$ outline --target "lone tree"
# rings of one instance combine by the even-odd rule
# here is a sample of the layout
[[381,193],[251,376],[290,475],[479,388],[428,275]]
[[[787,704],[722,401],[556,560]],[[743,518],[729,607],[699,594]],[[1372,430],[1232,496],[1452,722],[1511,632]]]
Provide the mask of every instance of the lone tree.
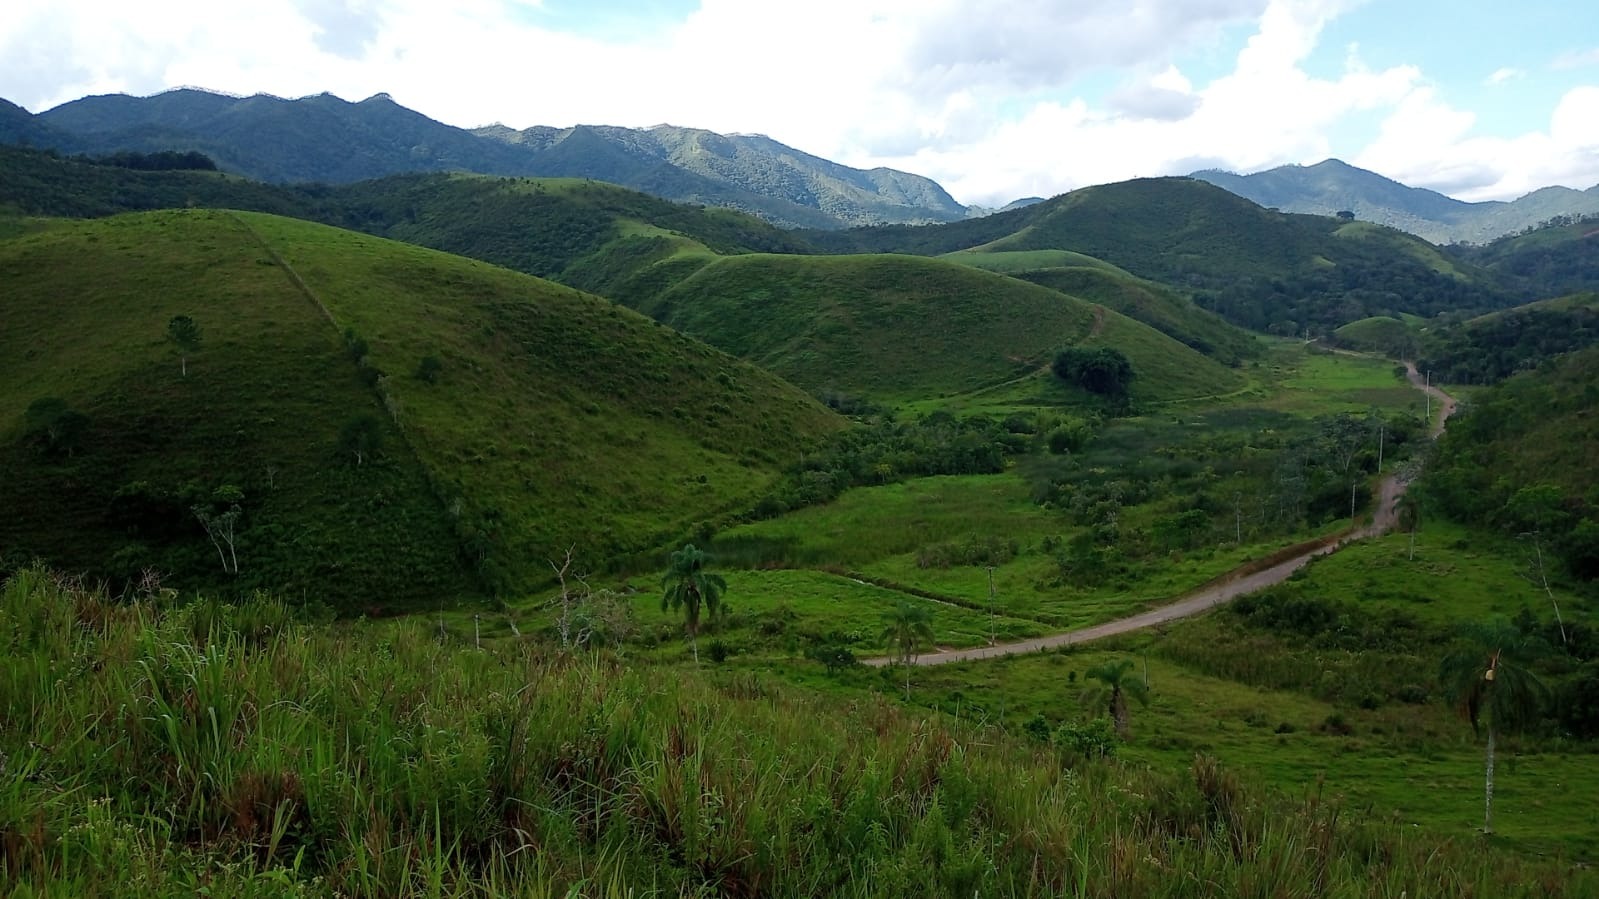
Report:
[[341,428],[339,443],[340,451],[352,455],[358,468],[367,456],[376,454],[381,448],[383,432],[381,420],[374,413],[364,412],[350,417]]
[[187,355],[198,350],[201,343],[201,331],[196,322],[189,315],[177,315],[170,320],[167,329],[168,339],[176,345],[180,353],[182,375],[186,377],[187,372],[186,365]]
[[1134,373],[1131,363],[1121,351],[1111,347],[1071,347],[1059,352],[1052,364],[1052,370],[1057,376],[1090,392],[1111,398],[1124,399],[1134,378]]
[[697,642],[702,606],[713,620],[726,610],[720,599],[728,586],[722,577],[705,569],[706,555],[691,543],[672,553],[669,569],[662,577],[662,611],[681,609],[684,615],[685,628],[690,638],[695,662],[699,663]]
[[1148,689],[1142,681],[1128,675],[1134,665],[1131,660],[1123,659],[1092,667],[1085,671],[1085,678],[1099,681],[1100,685],[1089,688],[1084,697],[1085,704],[1105,708],[1113,721],[1118,735],[1125,740],[1129,733],[1129,714],[1127,699],[1130,695],[1142,705],[1147,705],[1149,696]]
[[24,412],[24,438],[33,443],[46,455],[74,456],[88,423],[88,417],[71,408],[64,400],[54,397],[46,397],[32,401]]
[[1453,650],[1442,660],[1439,680],[1461,716],[1470,722],[1475,733],[1486,728],[1484,834],[1492,834],[1492,811],[1496,735],[1498,731],[1519,729],[1535,721],[1547,697],[1547,690],[1540,680],[1516,661],[1531,654],[1530,640],[1506,621],[1467,628]]
[[208,502],[195,504],[190,508],[218,552],[224,573],[238,575],[239,567],[236,552],[236,532],[238,522],[243,513],[242,504],[245,498],[242,490],[233,485],[222,485],[213,491]]
[[906,698],[910,700],[911,668],[923,642],[931,644],[934,638],[931,622],[931,610],[922,604],[902,600],[896,607],[884,614],[885,629],[881,634],[898,660],[904,665]]

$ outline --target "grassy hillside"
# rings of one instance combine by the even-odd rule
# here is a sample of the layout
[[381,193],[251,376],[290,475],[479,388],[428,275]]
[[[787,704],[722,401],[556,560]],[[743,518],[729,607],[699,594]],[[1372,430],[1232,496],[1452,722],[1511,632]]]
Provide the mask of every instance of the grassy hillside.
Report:
[[1473,841],[1442,841],[1382,816],[1351,812],[1316,793],[1281,795],[1203,754],[1171,773],[1094,758],[1093,750],[1030,743],[971,720],[910,710],[869,694],[847,704],[755,674],[627,667],[611,655],[575,659],[522,643],[478,649],[441,642],[427,621],[334,629],[296,626],[269,600],[235,610],[200,604],[172,610],[144,601],[122,607],[28,571],[8,582],[0,599],[0,646],[19,674],[4,691],[0,741],[9,763],[0,773],[1,871],[23,893],[48,895],[427,896],[1109,896],[1275,895],[1573,897],[1593,894],[1593,872],[1556,859],[1527,858]]
[[[0,335],[0,453],[11,476],[0,483],[0,548],[14,560],[38,554],[66,568],[126,577],[152,566],[191,583],[263,585],[356,607],[438,596],[476,583],[507,590],[548,578],[545,560],[573,545],[589,561],[664,543],[709,514],[751,502],[789,458],[841,422],[816,404],[764,373],[597,298],[478,262],[272,215],[196,211],[145,214],[57,225],[0,243],[9,326]],[[214,502],[213,514],[225,513],[233,501],[212,495],[223,484],[240,488],[236,576],[226,575],[190,507]],[[188,354],[186,378],[166,328],[175,315],[190,315],[203,333],[200,348]],[[85,418],[74,418],[29,406],[54,397]],[[358,461],[350,442],[382,445]]]
[[1229,365],[1258,353],[1253,338],[1214,313],[1201,309],[1178,291],[1132,275],[1119,268],[1096,258],[1063,250],[1017,251],[987,251],[981,249],[948,254],[944,258],[985,269],[1005,273],[1106,307],[1148,325],[1190,347]]
[[1419,336],[1414,328],[1407,322],[1398,318],[1386,316],[1379,316],[1355,321],[1340,327],[1333,332],[1332,340],[1336,345],[1364,352],[1371,352],[1398,358],[1414,358]]
[[807,240],[835,252],[909,252],[933,255],[973,249],[1003,254],[1067,251],[1084,254],[1189,294],[1202,305],[1245,327],[1282,333],[1327,330],[1369,315],[1409,313],[1428,315],[1459,309],[1485,310],[1509,305],[1513,301],[1474,266],[1450,260],[1422,240],[1393,230],[1363,224],[1340,236],[1345,223],[1333,218],[1275,213],[1209,183],[1183,178],[1159,178],[1085,188],[1026,208],[973,221],[917,228],[891,227],[860,229],[836,236],[806,233]]
[[[715,259],[644,304],[641,310],[713,345],[742,356],[808,389],[869,396],[881,400],[923,399],[972,391],[1035,374],[1063,347],[1097,340],[1118,347],[1132,359],[1146,399],[1212,393],[1230,389],[1236,377],[1217,363],[1148,328],[1112,312],[1025,282],[948,262],[905,256],[816,257],[750,255]],[[1175,376],[1168,378],[1153,374],[1162,367]]]

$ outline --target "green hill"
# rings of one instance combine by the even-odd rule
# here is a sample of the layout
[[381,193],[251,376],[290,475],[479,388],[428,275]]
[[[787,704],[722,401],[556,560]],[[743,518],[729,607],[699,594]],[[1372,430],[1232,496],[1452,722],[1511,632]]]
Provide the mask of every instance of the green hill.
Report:
[[1599,402],[1599,347],[1589,347],[1510,377],[1502,383],[1472,396],[1471,402],[1451,425],[1425,480],[1425,502],[1460,520],[1534,537],[1561,556],[1573,575],[1589,581],[1599,578],[1599,468],[1593,464],[1593,449],[1599,445],[1599,420],[1593,413]]
[[[959,264],[910,256],[880,255],[812,257],[759,254],[708,259],[691,274],[640,306],[642,311],[726,351],[740,355],[806,388],[891,400],[924,399],[974,391],[1041,371],[1061,347],[1087,342],[1109,342],[1128,355],[1141,377],[1135,394],[1150,400],[1209,394],[1235,389],[1237,376],[1219,364],[1141,324],[1052,290]],[[1157,370],[1171,371],[1171,378],[1149,376]]]
[[1433,329],[1423,343],[1420,364],[1434,371],[1437,380],[1456,383],[1481,384],[1495,383],[1517,372],[1536,368],[1559,356],[1599,343],[1599,293],[1583,293],[1519,306]]
[[949,254],[942,258],[1004,273],[1104,306],[1149,325],[1184,344],[1226,364],[1235,364],[1259,351],[1250,335],[1211,312],[1198,308],[1192,301],[1171,288],[1131,275],[1120,268],[1093,257],[1062,250],[1012,251],[972,250]]
[[1339,346],[1364,352],[1371,352],[1398,358],[1414,358],[1419,336],[1409,323],[1387,315],[1358,320],[1340,327],[1333,332],[1332,341]]
[[1453,248],[1454,253],[1469,263],[1483,266],[1527,297],[1550,297],[1582,291],[1599,291],[1599,214],[1582,217],[1562,217],[1541,228],[1527,230],[1480,247],[1461,246]]
[[972,221],[916,228],[886,226],[830,235],[805,232],[806,240],[833,252],[908,252],[937,255],[972,249],[1004,254],[1062,250],[1085,254],[1192,296],[1199,304],[1246,328],[1285,334],[1329,330],[1363,317],[1408,313],[1429,316],[1445,311],[1498,309],[1514,302],[1484,273],[1468,263],[1458,263],[1416,237],[1366,224],[1340,235],[1346,223],[1334,218],[1284,214],[1267,210],[1212,184],[1185,178],[1157,178],[1084,188],[1029,207]]
[[[54,224],[0,243],[6,323],[0,339],[0,463],[9,474],[0,484],[0,552],[15,560],[37,555],[65,568],[124,578],[153,567],[187,584],[264,586],[359,607],[401,605],[481,586],[505,591],[548,579],[546,559],[572,545],[588,561],[663,544],[710,514],[751,503],[787,461],[842,421],[769,375],[597,298],[555,284],[441,253],[275,216],[191,210]],[[192,506],[224,515],[233,502],[214,491],[226,484],[240,489],[236,576],[227,575]],[[166,328],[179,315],[191,316],[203,334],[183,376]],[[352,444],[382,444],[357,461]]]

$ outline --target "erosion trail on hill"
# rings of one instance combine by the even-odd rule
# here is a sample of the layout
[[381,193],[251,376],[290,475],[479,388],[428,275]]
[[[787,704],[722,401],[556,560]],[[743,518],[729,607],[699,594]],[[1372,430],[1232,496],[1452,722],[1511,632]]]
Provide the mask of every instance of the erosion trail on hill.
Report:
[[[1332,553],[1349,543],[1391,531],[1397,521],[1397,506],[1410,481],[1406,473],[1397,472],[1382,479],[1378,489],[1378,504],[1370,523],[1338,534],[1301,543],[1247,564],[1212,581],[1174,602],[1132,616],[1054,635],[963,650],[941,651],[915,657],[911,664],[922,666],[972,661],[1040,651],[1102,639],[1196,615],[1237,598],[1283,582],[1312,559]],[[1440,400],[1429,433],[1434,439],[1443,432],[1446,420],[1456,410],[1456,399],[1422,379],[1413,362],[1406,362],[1407,378],[1413,386]],[[879,667],[898,661],[890,656],[862,660],[867,665]]]

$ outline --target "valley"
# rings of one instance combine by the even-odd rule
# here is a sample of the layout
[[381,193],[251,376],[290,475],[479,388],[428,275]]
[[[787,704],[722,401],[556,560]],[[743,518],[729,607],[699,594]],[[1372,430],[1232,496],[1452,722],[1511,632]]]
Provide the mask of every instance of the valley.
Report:
[[[802,231],[582,179],[411,173],[337,186],[267,184],[209,171],[133,171],[16,148],[0,151],[0,575],[0,709],[0,871],[24,894],[412,895],[935,895],[1586,896],[1599,889],[1599,717],[1594,304],[1576,230],[1458,253],[1370,223],[1271,211],[1194,179],[1140,179],[949,224]],[[1484,797],[1485,751],[1498,754],[1492,805]],[[1554,246],[1570,269],[1524,263]]]

